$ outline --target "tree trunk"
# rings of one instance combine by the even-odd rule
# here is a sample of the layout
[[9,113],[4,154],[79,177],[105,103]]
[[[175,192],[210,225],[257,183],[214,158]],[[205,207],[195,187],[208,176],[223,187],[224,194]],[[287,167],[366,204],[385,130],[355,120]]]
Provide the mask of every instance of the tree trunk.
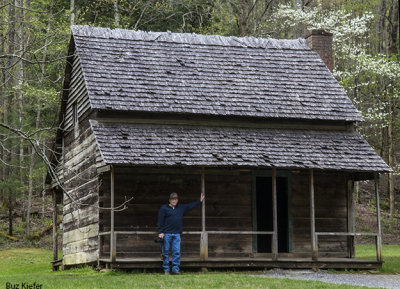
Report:
[[[299,24],[297,24],[295,28],[295,33],[294,38],[298,38],[301,37],[302,33],[302,26]],[[303,6],[302,1],[303,0],[295,0],[294,7],[296,11],[302,11]]]
[[[17,22],[18,24],[18,42],[20,59],[18,60],[17,73],[17,83],[18,83],[17,87],[18,111],[18,127],[22,127],[23,103],[23,95],[22,88],[24,77],[24,62],[21,60],[24,55],[24,26],[23,28],[24,20],[24,9],[20,8],[18,14],[17,12],[18,18]],[[19,160],[19,175],[21,187],[22,203],[24,200],[24,180],[23,159],[24,151],[23,142],[22,138],[19,143]],[[24,7],[24,1],[22,0],[15,0],[16,7]],[[24,210],[22,207],[22,213]]]
[[8,193],[9,211],[9,230],[8,234],[9,236],[13,236],[13,198],[12,191],[9,187],[8,189]]
[[378,31],[377,35],[379,36],[379,42],[377,52],[380,53],[384,52],[385,50],[386,45],[385,42],[385,30],[386,24],[385,26],[386,20],[386,0],[381,0],[380,11],[379,16],[380,14],[380,17],[378,27]]
[[75,0],[70,0],[70,24],[73,25],[75,24]]
[[30,216],[32,204],[33,184],[33,175],[35,156],[35,152],[34,148],[31,147],[30,150],[31,150],[30,161],[29,173],[28,192],[28,201],[27,205],[26,222],[26,235],[29,236],[30,234],[31,229],[30,224]]
[[[30,35],[31,27],[32,29],[30,13],[26,13],[24,17],[24,20],[26,24],[26,29],[24,35],[27,40],[31,39]],[[26,213],[27,209],[26,194],[26,190],[23,190],[22,199],[22,219],[25,223],[26,221]],[[29,11],[31,4],[31,0],[26,0],[25,3],[26,9]],[[24,77],[28,79],[29,79],[29,70],[25,70],[24,73]],[[30,59],[30,55],[28,54],[24,56],[26,59]],[[29,44],[29,43],[25,44],[28,48]]]
[[[9,14],[8,29],[7,33],[8,37],[8,52],[9,56],[7,58],[6,70],[5,72],[7,76],[6,77],[5,83],[7,90],[5,97],[4,116],[4,122],[9,124],[9,115],[8,113],[11,109],[11,105],[13,98],[13,90],[14,80],[12,76],[13,57],[15,46],[15,5],[9,5]],[[13,199],[12,190],[9,188],[7,188],[8,194],[8,203],[9,213],[8,217],[9,223],[9,235],[12,236],[13,234],[13,215],[12,217],[13,209]],[[6,152],[5,161],[10,163],[11,157],[10,151]],[[9,167],[5,167],[5,178],[8,179],[10,171]],[[9,147],[13,147],[9,144],[8,142]]]
[[399,18],[399,4],[396,0],[392,0],[389,12],[388,18],[390,19],[388,27],[388,55],[396,54],[398,50],[398,45],[397,47],[398,40]]
[[57,207],[56,193],[53,189],[52,191],[53,211],[53,225],[52,223],[53,231],[53,261],[57,261],[58,259],[58,243],[57,224],[57,214],[58,216]]
[[[397,47],[399,23],[399,10],[398,1],[392,0],[390,3],[389,13],[388,18],[389,18],[387,30],[388,34],[388,43],[387,52],[388,56],[398,53]],[[388,115],[388,126],[387,130],[388,148],[388,165],[393,168],[395,165],[393,161],[394,160],[393,137],[393,123],[394,121],[393,116],[395,107],[394,106],[394,101],[393,96],[394,92],[391,88],[387,94],[388,100],[388,107],[387,111]],[[388,189],[390,205],[390,216],[393,217],[395,213],[395,203],[394,180],[393,174],[391,171],[388,175]]]
[[[387,143],[388,131],[387,133],[388,128],[386,124],[385,126],[386,119],[382,117],[382,121],[380,139],[381,146],[380,155],[383,159],[387,159],[387,150],[388,146]],[[381,107],[383,105],[381,100],[379,98],[376,103],[377,107]]]
[[[33,182],[33,175],[35,156],[35,150],[32,148],[30,160],[29,175],[28,199],[27,214],[27,221],[26,234],[30,236],[30,213],[32,204]],[[53,0],[51,0],[50,5],[50,9],[48,19],[46,34],[44,48],[41,66],[41,74],[39,80],[40,88],[43,88],[43,83],[45,75],[45,63],[47,56],[47,50],[51,26],[51,22],[53,15]],[[41,98],[39,95],[37,98],[37,111],[35,125],[35,130],[37,131],[40,125],[41,109]]]
[[[24,74],[24,62],[21,60],[24,55],[24,32],[23,34],[24,13],[22,8],[19,8],[17,15],[16,23],[18,23],[18,38],[19,54],[20,58],[18,59],[17,72],[17,88],[18,112],[18,126],[22,128],[23,101],[23,96],[22,89]],[[22,158],[23,152],[22,145],[22,141],[21,139],[20,152],[20,165],[22,168]],[[17,7],[23,7],[23,0],[15,0],[15,4]]]
[[360,182],[356,181],[354,183],[354,190],[355,198],[354,202],[357,204],[359,201],[359,183]]
[[[391,98],[391,96],[389,96],[388,111],[388,127],[387,131],[388,137],[387,136],[388,142],[388,165],[393,168],[393,108]],[[388,177],[388,189],[390,205],[390,216],[393,217],[395,212],[395,200],[394,185],[393,172],[389,172]]]
[[114,24],[115,28],[118,28],[119,26],[119,20],[120,18],[119,13],[118,0],[113,0],[114,8]]
[[[6,50],[5,45],[6,45],[5,32],[5,28],[6,28],[5,24],[7,17],[5,14],[5,9],[0,9],[0,19],[3,19],[4,21],[0,21],[0,55],[4,55]],[[1,107],[6,107],[5,98],[6,92],[4,88],[6,81],[6,74],[4,69],[0,69],[0,87],[1,103]],[[5,182],[5,166],[3,165],[0,171],[1,175],[0,176],[0,181]],[[5,201],[5,192],[4,188],[0,188],[0,200]],[[0,153],[1,153],[0,157],[5,160],[5,154],[6,154],[5,150],[1,147]],[[0,58],[0,66],[5,67],[6,63],[5,58]],[[5,122],[4,121],[6,110],[2,110],[1,115],[1,121]],[[0,5],[2,8],[4,4],[4,0],[0,0]]]
[[[41,216],[42,214],[42,218],[44,221],[45,217],[45,196],[46,192],[45,188],[46,174],[43,174],[42,185],[42,212]],[[43,151],[43,155],[45,155],[45,151]]]
[[[26,233],[29,237],[30,233],[30,214],[32,202],[33,183],[33,179],[34,161],[35,163],[34,155],[34,151],[32,148],[31,158],[30,156],[29,171],[29,177],[28,186],[29,184],[28,193],[28,202],[26,210]],[[19,101],[19,96],[18,99]]]
[[253,30],[253,34],[254,36],[257,35],[258,19],[257,20],[258,15],[257,10],[257,0],[253,0],[253,6],[254,4],[253,13],[253,27],[254,25]]
[[252,1],[250,0],[240,0],[239,3],[239,24],[238,22],[239,28],[240,36],[248,36],[249,34],[249,17],[251,6]]
[[393,43],[392,52],[394,54],[398,53],[400,50],[400,1],[395,1],[394,6],[393,28],[392,35],[392,39]]

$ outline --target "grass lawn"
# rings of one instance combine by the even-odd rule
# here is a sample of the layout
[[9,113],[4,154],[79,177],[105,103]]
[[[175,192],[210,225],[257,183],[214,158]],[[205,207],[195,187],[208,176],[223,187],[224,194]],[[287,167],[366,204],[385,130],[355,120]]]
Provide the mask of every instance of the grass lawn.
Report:
[[[104,273],[100,273],[88,267],[52,273],[49,261],[52,257],[52,252],[48,250],[36,249],[12,249],[0,251],[0,288],[18,288],[11,286],[18,284],[20,288],[24,288],[22,284],[26,281],[25,288],[45,289],[52,288],[164,288],[295,288],[299,289],[328,288],[364,288],[355,286],[329,284],[316,281],[303,281],[284,279],[278,279],[249,276],[249,273],[239,272],[214,272],[205,274],[188,272],[181,276],[166,276],[154,273],[129,273],[118,271],[112,271]],[[400,246],[384,246],[383,252],[386,262],[382,271],[386,273],[400,272]],[[357,257],[373,259],[375,250],[373,246],[357,246]],[[26,287],[36,282],[42,287]],[[260,274],[263,272],[253,272],[250,274]]]
[[[382,273],[395,274],[400,274],[400,245],[383,245],[382,252],[384,263],[382,267],[379,271]],[[361,258],[371,260],[376,260],[376,245],[356,245],[356,258]]]

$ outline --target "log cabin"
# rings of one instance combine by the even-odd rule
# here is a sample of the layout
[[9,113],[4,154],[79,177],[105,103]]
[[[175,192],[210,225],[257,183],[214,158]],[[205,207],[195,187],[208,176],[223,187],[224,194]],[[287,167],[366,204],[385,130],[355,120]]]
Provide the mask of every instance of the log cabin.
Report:
[[[157,232],[157,213],[160,206],[167,203],[170,192],[178,192],[182,203],[193,202],[203,192],[207,196],[202,206],[185,215],[182,239],[182,268],[209,268],[232,267],[261,268],[376,268],[382,265],[378,177],[391,170],[356,130],[356,124],[364,119],[333,75],[332,33],[322,30],[311,30],[304,38],[286,40],[163,32],[149,32],[81,26],[72,26],[55,147],[56,153],[52,160],[57,169],[48,173],[48,190],[52,192],[56,216],[57,203],[62,204],[62,258],[57,258],[57,241],[55,245],[54,268],[67,268],[83,264],[96,264],[101,267],[116,268],[161,268],[160,245],[154,242]],[[372,233],[355,231],[354,198],[354,183],[363,180],[375,180],[378,230]],[[360,260],[355,257],[354,241],[357,236],[368,236],[376,242],[377,260]],[[57,240],[57,227],[53,236]]]

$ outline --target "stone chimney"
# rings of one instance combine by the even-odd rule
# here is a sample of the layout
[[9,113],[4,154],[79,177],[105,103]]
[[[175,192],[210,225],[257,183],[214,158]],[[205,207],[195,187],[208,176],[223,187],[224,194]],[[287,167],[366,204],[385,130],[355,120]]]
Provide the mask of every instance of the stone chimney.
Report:
[[322,29],[313,29],[315,30],[310,30],[305,33],[305,38],[309,47],[314,51],[318,53],[321,58],[330,71],[333,72],[334,64],[332,44],[333,34],[329,32]]

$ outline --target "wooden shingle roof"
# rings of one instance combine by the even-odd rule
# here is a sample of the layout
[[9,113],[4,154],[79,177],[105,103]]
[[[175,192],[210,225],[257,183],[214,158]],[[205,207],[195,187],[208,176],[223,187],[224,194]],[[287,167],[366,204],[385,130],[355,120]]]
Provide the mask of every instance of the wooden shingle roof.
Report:
[[297,169],[309,168],[339,170],[362,172],[386,172],[390,170],[383,160],[378,156],[370,145],[357,132],[335,131],[246,128],[170,125],[96,122],[92,120],[91,125],[105,163],[115,165],[158,166],[207,166],[211,167],[232,166],[267,168],[271,167]]
[[312,51],[303,39],[289,40],[211,36],[162,32],[148,32],[80,26],[72,26],[72,32],[77,56],[79,57],[92,109],[141,112],[150,112],[268,118],[352,121],[361,121],[362,117],[316,52]]

